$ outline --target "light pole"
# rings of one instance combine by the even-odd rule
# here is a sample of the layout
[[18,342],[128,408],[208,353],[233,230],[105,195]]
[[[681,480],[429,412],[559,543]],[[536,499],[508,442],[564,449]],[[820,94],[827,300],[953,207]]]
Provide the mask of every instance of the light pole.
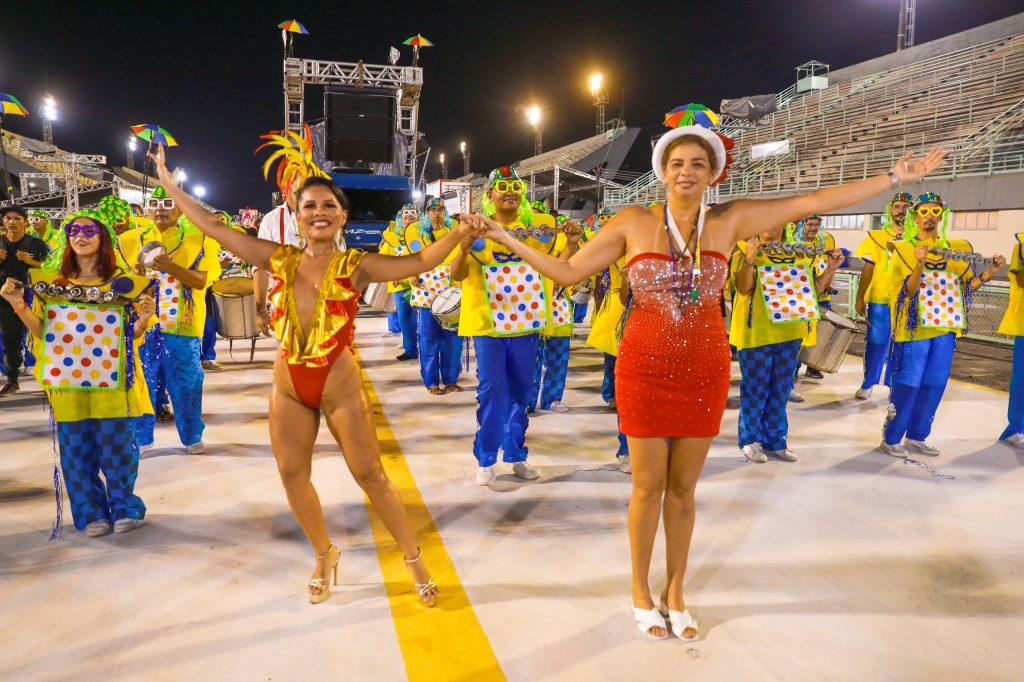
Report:
[[539,106],[533,105],[526,110],[526,115],[529,122],[533,127],[535,132],[534,156],[539,156],[542,152],[542,137],[541,110]]
[[897,46],[897,52],[914,45],[914,32],[916,12],[916,0],[898,0],[900,7],[898,27]]
[[446,179],[448,176],[446,158],[445,154],[443,152],[439,154],[439,160],[441,167],[441,179]]
[[127,149],[127,165],[130,170],[135,170],[134,159],[134,153],[137,148],[136,138],[132,136],[128,138],[126,145]]
[[470,175],[470,157],[466,141],[462,141],[460,144],[460,149],[463,159],[464,171],[464,175]]
[[56,107],[56,102],[53,96],[46,94],[43,101],[43,105],[41,109],[41,116],[43,128],[43,136],[44,142],[48,145],[53,145],[52,122],[56,120],[58,115]]
[[183,184],[187,179],[187,173],[182,169],[176,169],[174,176],[175,182],[180,188]]
[[609,101],[609,97],[607,91],[604,86],[602,73],[594,73],[590,79],[590,88],[594,105],[597,110],[596,133],[599,135],[604,133],[606,129],[605,122],[605,108]]
[[204,186],[200,185],[196,185],[193,189],[192,194],[198,199],[202,200],[206,194],[206,190]]

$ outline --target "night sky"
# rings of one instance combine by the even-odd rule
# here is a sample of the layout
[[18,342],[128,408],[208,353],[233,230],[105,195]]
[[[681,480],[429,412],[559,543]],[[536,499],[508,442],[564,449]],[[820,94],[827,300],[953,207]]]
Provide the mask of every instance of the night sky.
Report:
[[[594,134],[594,113],[587,84],[590,72],[601,70],[610,94],[609,119],[623,111],[627,123],[654,134],[665,111],[693,100],[717,109],[721,98],[776,92],[795,82],[795,66],[815,58],[839,68],[895,51],[898,0],[786,0],[724,3],[486,2],[183,3],[39,2],[9,0],[0,16],[0,90],[17,96],[32,114],[29,118],[6,117],[5,128],[41,138],[39,108],[45,91],[57,97],[61,119],[53,124],[56,144],[81,153],[106,153],[111,164],[124,165],[130,124],[156,121],[176,136],[181,146],[172,150],[170,161],[208,189],[207,202],[232,210],[248,204],[267,210],[272,186],[263,181],[254,152],[260,134],[283,126],[281,20],[298,18],[312,35],[296,37],[296,57],[386,64],[390,45],[403,50],[402,64],[411,64],[411,51],[400,42],[419,32],[436,44],[420,51],[425,80],[419,124],[433,150],[427,180],[438,177],[437,152],[447,152],[450,176],[462,171],[457,142],[468,140],[473,170],[479,172],[532,155],[533,135],[523,116],[523,107],[534,102],[543,106],[545,150]],[[1021,12],[1019,0],[918,0],[917,44]],[[306,117],[320,116],[321,91],[307,88]],[[641,156],[632,171],[645,172]]]

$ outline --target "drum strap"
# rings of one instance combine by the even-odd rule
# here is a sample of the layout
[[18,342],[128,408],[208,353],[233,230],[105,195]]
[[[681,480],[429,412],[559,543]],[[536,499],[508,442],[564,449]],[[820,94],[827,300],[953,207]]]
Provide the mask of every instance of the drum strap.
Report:
[[281,244],[285,244],[285,209],[280,211],[279,216],[279,231],[280,235],[279,242]]

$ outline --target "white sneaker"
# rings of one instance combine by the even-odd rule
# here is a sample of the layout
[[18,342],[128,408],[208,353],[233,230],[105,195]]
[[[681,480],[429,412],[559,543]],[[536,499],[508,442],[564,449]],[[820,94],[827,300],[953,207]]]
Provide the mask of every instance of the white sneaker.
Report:
[[202,454],[206,452],[206,446],[203,441],[199,441],[199,442],[186,446],[185,449],[186,454],[193,455]]
[[899,443],[895,444],[888,444],[883,441],[880,447],[888,454],[894,457],[902,458],[906,458],[908,453],[903,445]]
[[922,454],[930,456],[938,456],[941,454],[940,450],[922,440],[917,440],[909,438],[905,438],[905,444],[914,448]]
[[1003,441],[1015,447],[1019,448],[1024,449],[1024,433],[1018,433],[1011,435]]
[[551,412],[560,413],[566,413],[571,411],[571,408],[565,405],[560,401],[555,401],[550,405],[549,409]]
[[479,467],[476,476],[476,481],[479,486],[489,486],[495,482],[497,475],[493,465],[486,467]]
[[801,394],[794,389],[790,393],[788,397],[788,402],[799,403],[805,402],[806,398]]
[[85,534],[90,537],[99,537],[107,535],[111,530],[111,525],[105,518],[88,523],[84,530]]
[[214,360],[205,360],[201,361],[201,365],[204,370],[211,371],[223,371],[224,367],[219,363]]
[[524,462],[515,462],[512,468],[515,475],[521,479],[526,480],[534,480],[540,478],[540,473],[535,469],[531,468]]
[[742,448],[742,453],[750,462],[763,463],[767,462],[767,457],[764,451],[761,443],[752,443]]
[[113,525],[113,532],[119,534],[129,532],[138,528],[144,524],[143,520],[139,519],[125,517],[115,521]]
[[787,448],[783,450],[770,451],[769,455],[770,454],[784,461],[793,462],[798,460],[797,454],[790,449]]
[[625,474],[631,474],[631,467],[629,455],[617,455],[617,467],[619,471]]
[[862,387],[857,390],[854,397],[859,400],[865,400],[869,399],[873,391],[873,387],[864,388]]
[[140,455],[154,448],[155,446],[155,442],[150,442],[150,443],[139,446],[139,451]]

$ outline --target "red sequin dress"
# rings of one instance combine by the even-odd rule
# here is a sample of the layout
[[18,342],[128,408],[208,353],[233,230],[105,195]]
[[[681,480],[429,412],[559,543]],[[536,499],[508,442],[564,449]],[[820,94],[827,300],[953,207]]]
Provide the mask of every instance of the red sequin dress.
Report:
[[626,266],[633,297],[630,314],[620,343],[616,370],[616,395],[621,432],[632,437],[712,437],[718,435],[730,385],[730,352],[719,300],[730,271],[724,254],[706,251],[701,254],[701,274],[696,284],[698,299],[694,303],[689,292],[684,293],[686,304],[681,306],[674,284],[682,290],[689,276],[688,258],[680,261],[673,276],[673,259],[663,254],[645,253],[637,256]]

